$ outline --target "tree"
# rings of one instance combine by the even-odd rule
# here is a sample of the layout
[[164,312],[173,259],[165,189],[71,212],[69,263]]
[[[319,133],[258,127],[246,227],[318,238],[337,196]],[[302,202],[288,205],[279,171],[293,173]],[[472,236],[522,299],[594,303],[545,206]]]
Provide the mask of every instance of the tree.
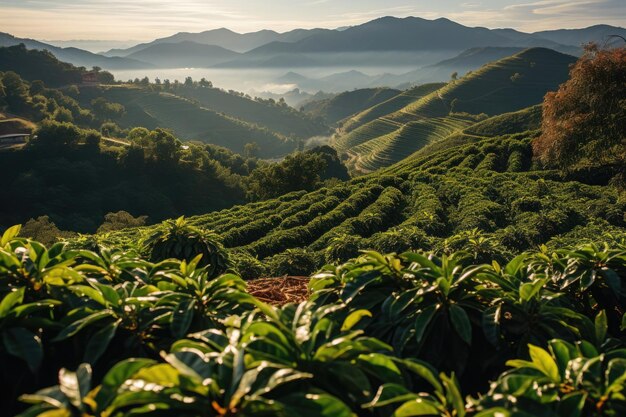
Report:
[[50,219],[49,216],[41,216],[36,219],[32,218],[26,222],[20,230],[20,234],[21,236],[35,240],[49,246],[57,242],[60,238],[67,239],[75,236],[75,233],[60,230]]
[[116,212],[111,212],[105,215],[105,222],[98,228],[97,233],[105,233],[132,227],[139,227],[145,225],[148,217],[144,216],[135,217],[123,210]]
[[121,134],[121,130],[119,126],[115,123],[111,122],[106,122],[101,125],[100,130],[101,134],[106,137],[117,137]]
[[115,82],[115,80],[114,75],[107,71],[101,71],[97,73],[97,79],[99,83],[104,84],[111,84]]
[[36,133],[36,139],[30,142],[35,146],[40,147],[55,147],[68,146],[72,147],[77,145],[83,137],[83,132],[76,126],[70,123],[47,120],[40,125]]
[[201,87],[208,88],[212,88],[213,86],[212,82],[211,81],[207,81],[206,78],[202,78],[199,82],[199,84]]
[[143,127],[138,127],[131,129],[127,136],[128,140],[141,146],[147,147],[146,140],[151,131]]
[[321,175],[325,170],[327,165],[321,155],[312,153],[298,152],[286,157],[282,162],[268,165],[258,168],[251,174],[250,179],[248,192],[250,197],[254,198],[265,199],[279,196],[293,191],[304,190],[310,191],[316,189],[321,183]]
[[255,142],[251,142],[253,143],[247,143],[244,147],[244,157],[249,158],[258,158],[260,149],[257,143]]
[[176,161],[180,158],[181,144],[179,140],[170,132],[163,129],[159,128],[149,133],[148,140],[150,141],[152,146],[151,153],[152,158],[161,162],[171,162]]
[[53,117],[55,121],[62,122],[73,122],[74,120],[72,113],[70,110],[64,107],[58,107],[55,112]]
[[194,82],[192,78],[192,77],[189,76],[185,78],[184,85],[186,87],[192,87],[194,86]]
[[582,165],[601,165],[614,164],[623,168],[626,163],[626,48],[600,49],[594,45],[588,45],[583,55],[571,69],[569,80],[561,86],[557,92],[547,93],[543,106],[542,135],[533,142],[533,151],[536,158],[547,167],[556,167],[566,170],[570,170]]
[[2,76],[0,73],[0,107],[2,107],[6,102],[6,93],[2,78]]
[[43,81],[39,80],[36,80],[31,82],[30,89],[30,95],[32,96],[36,95],[41,94],[45,91],[45,85]]
[[455,81],[456,80],[458,79],[458,71],[457,73],[456,71],[452,73],[451,76],[451,80]]
[[84,142],[86,147],[95,151],[99,151],[100,147],[101,138],[101,134],[98,132],[94,130],[89,130],[85,135]]
[[4,73],[2,81],[5,91],[5,101],[11,111],[18,112],[23,112],[28,110],[29,94],[28,86],[17,73],[11,71]]
[[102,97],[99,97],[91,101],[91,104],[93,111],[98,118],[102,120],[115,120],[120,118],[124,115],[125,111],[125,107],[118,103],[113,103],[108,101]]

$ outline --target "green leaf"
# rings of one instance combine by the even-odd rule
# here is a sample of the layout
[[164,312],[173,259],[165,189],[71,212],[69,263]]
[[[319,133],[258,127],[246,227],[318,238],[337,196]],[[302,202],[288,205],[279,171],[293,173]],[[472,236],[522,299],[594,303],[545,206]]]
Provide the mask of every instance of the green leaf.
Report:
[[0,240],[0,247],[4,247],[5,246],[13,239],[18,235],[21,229],[21,225],[15,225],[10,227],[3,233],[3,234]]
[[469,345],[471,345],[472,335],[472,330],[471,323],[467,314],[463,308],[453,303],[450,307],[450,317],[454,328],[463,341]]
[[415,373],[432,385],[436,392],[443,392],[443,387],[438,378],[436,370],[432,366],[425,362],[420,361],[416,359],[408,359],[404,360],[399,360],[407,369]]
[[598,346],[604,342],[606,338],[608,327],[607,316],[605,310],[601,310],[595,318],[595,330],[596,342]]
[[557,413],[559,417],[582,417],[582,415],[586,399],[587,399],[587,394],[579,392],[575,392],[565,396],[563,398],[558,404],[558,409]]
[[111,310],[104,310],[92,314],[88,316],[78,320],[74,322],[69,325],[58,334],[52,341],[60,341],[73,336],[85,327],[90,325],[100,320],[113,317],[114,315]]
[[363,317],[372,317],[372,313],[370,311],[363,309],[354,311],[347,316],[342,325],[341,331],[348,331],[352,329],[356,325],[360,322]]
[[456,412],[456,416],[461,417],[465,417],[466,412],[465,409],[465,403],[459,389],[458,383],[453,373],[451,377],[449,377],[442,373],[440,377],[446,389],[448,401],[452,403]]
[[365,355],[366,354],[359,355],[358,360],[363,368],[365,370],[377,378],[385,382],[401,384],[404,382],[401,373],[399,369],[392,359],[385,355],[373,353]]
[[74,285],[69,287],[70,290],[80,297],[86,297],[92,300],[105,307],[109,307],[109,304],[100,291],[92,287],[85,285]]
[[17,327],[13,328],[9,328],[4,330],[2,335],[3,343],[8,353],[25,361],[29,367],[30,370],[35,374],[41,364],[43,357],[43,349],[41,339],[37,335],[22,327]]
[[148,359],[129,359],[118,363],[111,368],[106,374],[103,379],[100,389],[97,394],[95,400],[97,404],[98,412],[100,413],[107,407],[108,407],[115,397],[120,386],[134,375],[141,369],[152,365],[156,363],[154,360]]
[[340,400],[335,397],[328,394],[294,394],[280,400],[281,405],[285,412],[284,415],[290,416],[307,417],[355,417],[349,407]]
[[482,324],[483,332],[486,338],[491,345],[495,347],[498,347],[500,343],[500,325],[499,320],[501,312],[501,305],[497,305],[489,308],[483,311],[482,320]]
[[401,417],[424,416],[438,416],[442,415],[441,411],[438,407],[436,403],[422,398],[418,398],[418,399],[405,403],[398,408],[392,415],[392,417]]
[[421,344],[427,329],[432,319],[438,308],[437,304],[429,307],[420,312],[415,321],[414,328],[415,326],[415,335],[417,343]]
[[521,301],[528,301],[538,294],[545,284],[547,279],[538,279],[531,283],[525,283],[520,286],[519,292]]
[[539,370],[549,377],[552,381],[556,382],[560,382],[560,376],[556,362],[554,360],[548,352],[536,346],[529,344],[529,351],[532,362],[536,367]]
[[[482,411],[475,415],[475,417],[511,417],[512,415],[510,411],[504,408],[498,407],[494,408],[492,408]],[[523,417],[525,416],[521,416],[519,417]]]
[[17,305],[22,303],[24,298],[25,288],[23,287],[15,291],[13,291],[7,294],[0,303],[0,318],[6,317],[13,307]]
[[67,397],[74,406],[80,409],[82,408],[83,400],[89,392],[91,385],[91,366],[88,364],[81,364],[78,368],[76,372],[71,372],[64,368],[59,373],[59,386],[61,390]]
[[89,340],[86,346],[83,358],[83,362],[95,364],[108,347],[115,334],[118,327],[121,322],[121,319],[107,325],[95,333]]
[[363,405],[363,408],[369,408],[384,407],[388,405],[400,402],[405,402],[417,399],[419,395],[409,391],[405,386],[391,383],[387,383],[379,387],[377,393],[371,402]]
[[193,320],[194,314],[194,309],[196,301],[190,299],[181,301],[173,312],[170,327],[172,334],[176,339],[181,339],[185,337]]

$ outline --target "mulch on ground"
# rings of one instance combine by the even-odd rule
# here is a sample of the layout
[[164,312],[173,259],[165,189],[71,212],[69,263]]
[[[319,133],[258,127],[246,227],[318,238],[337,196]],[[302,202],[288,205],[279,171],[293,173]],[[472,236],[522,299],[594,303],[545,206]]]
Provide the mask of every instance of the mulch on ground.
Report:
[[309,295],[308,285],[309,281],[309,277],[289,276],[283,276],[285,277],[265,278],[248,281],[248,293],[260,300],[266,303],[274,305],[282,305],[290,303],[299,303],[306,300]]

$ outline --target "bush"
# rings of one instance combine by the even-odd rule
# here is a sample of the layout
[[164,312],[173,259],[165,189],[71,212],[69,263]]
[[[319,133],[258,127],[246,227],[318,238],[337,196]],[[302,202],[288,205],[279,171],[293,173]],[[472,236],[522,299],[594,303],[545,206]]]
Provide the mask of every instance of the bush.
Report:
[[191,226],[182,217],[174,221],[167,221],[153,234],[146,239],[144,243],[145,250],[152,262],[159,262],[169,259],[178,259],[190,261],[202,254],[199,265],[208,267],[209,276],[213,277],[221,275],[230,267],[229,255],[222,246],[221,239],[217,234]]
[[267,276],[267,267],[261,261],[245,252],[241,251],[242,252],[231,252],[231,257],[233,260],[233,268],[234,272],[244,279],[249,280],[260,278]]
[[287,275],[304,276],[308,276],[315,272],[319,267],[321,258],[319,254],[302,249],[289,249],[266,260],[270,275],[275,277]]

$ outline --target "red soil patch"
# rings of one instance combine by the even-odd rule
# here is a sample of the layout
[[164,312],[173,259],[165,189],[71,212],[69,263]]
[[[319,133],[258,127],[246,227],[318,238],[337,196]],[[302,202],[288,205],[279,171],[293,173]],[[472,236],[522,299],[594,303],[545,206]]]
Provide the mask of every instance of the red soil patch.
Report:
[[248,282],[248,293],[260,300],[266,303],[274,305],[282,305],[290,303],[298,303],[306,300],[309,295],[308,285],[309,281],[309,277],[283,276],[285,277],[266,278],[253,280]]

